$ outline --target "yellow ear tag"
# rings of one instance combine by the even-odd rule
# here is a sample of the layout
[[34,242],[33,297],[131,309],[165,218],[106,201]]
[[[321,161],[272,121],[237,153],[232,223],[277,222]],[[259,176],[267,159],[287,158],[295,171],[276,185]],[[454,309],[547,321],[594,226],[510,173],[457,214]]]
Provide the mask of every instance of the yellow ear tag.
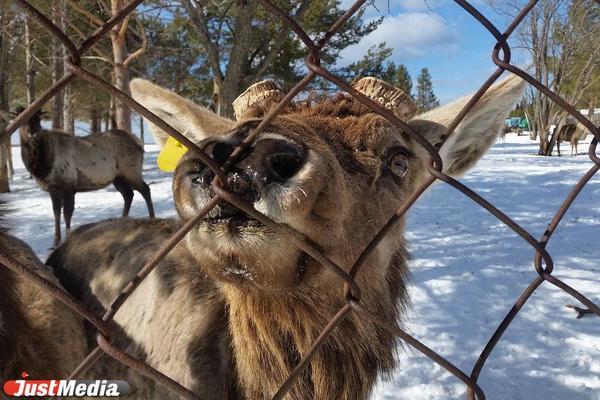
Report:
[[165,172],[173,172],[178,164],[180,160],[183,156],[188,150],[187,148],[173,137],[169,136],[157,159],[157,163],[159,168]]

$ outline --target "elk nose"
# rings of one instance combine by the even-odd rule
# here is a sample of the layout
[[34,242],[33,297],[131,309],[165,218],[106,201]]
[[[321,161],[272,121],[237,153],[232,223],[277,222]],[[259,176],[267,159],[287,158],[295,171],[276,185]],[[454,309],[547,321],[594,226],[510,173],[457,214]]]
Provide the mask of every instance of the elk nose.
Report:
[[287,140],[273,139],[261,139],[255,144],[252,152],[237,165],[244,169],[253,180],[261,186],[274,182],[279,183],[284,183],[294,176],[300,169],[304,163],[305,153],[301,146]]
[[[237,161],[232,165],[227,173],[227,185],[232,192],[249,200],[255,200],[260,197],[261,190],[270,183],[284,183],[294,176],[301,168],[305,161],[305,150],[299,145],[288,140],[280,139],[266,138],[258,141],[250,148],[240,154]],[[236,147],[231,144],[218,141],[210,141],[203,147],[204,151],[214,159],[219,165],[223,165]],[[205,168],[192,182],[209,186],[215,175],[209,168]]]
[[211,157],[215,160],[218,165],[222,166],[227,160],[234,150],[234,146],[229,143],[217,141],[211,141],[204,147],[204,151]]

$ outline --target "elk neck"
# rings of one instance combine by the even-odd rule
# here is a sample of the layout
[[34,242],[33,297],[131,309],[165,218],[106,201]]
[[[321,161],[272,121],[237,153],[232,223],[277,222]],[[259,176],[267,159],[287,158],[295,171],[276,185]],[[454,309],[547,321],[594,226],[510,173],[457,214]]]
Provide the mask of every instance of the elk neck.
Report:
[[[345,304],[342,280],[326,270],[322,275],[294,289],[275,294],[224,284],[223,289],[229,310],[231,337],[238,377],[246,398],[258,399],[269,398],[274,395],[312,345],[327,324]],[[351,311],[330,335],[307,368],[301,374],[286,398],[295,399],[367,399],[379,374],[389,374],[395,365],[396,339],[388,332]],[[388,260],[389,264],[385,274],[378,274],[375,262],[367,263],[357,277],[357,281],[363,292],[360,304],[387,321],[397,321],[406,299],[407,251],[402,247]],[[311,258],[308,268],[324,268]]]

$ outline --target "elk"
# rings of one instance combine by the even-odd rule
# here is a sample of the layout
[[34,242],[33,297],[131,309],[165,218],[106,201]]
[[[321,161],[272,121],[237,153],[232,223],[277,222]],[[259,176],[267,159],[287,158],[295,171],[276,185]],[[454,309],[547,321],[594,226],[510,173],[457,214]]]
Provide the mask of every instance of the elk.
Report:
[[[71,136],[61,131],[43,129],[41,125],[42,112],[38,111],[19,129],[21,144],[21,153],[24,164],[42,189],[50,194],[55,221],[54,248],[61,242],[60,216],[63,209],[67,235],[70,231],[76,193],[101,189],[112,183],[124,198],[123,218],[128,216],[135,190],[141,194],[146,202],[150,217],[155,217],[149,186],[143,180],[142,173],[144,149],[142,144],[132,135],[126,131],[115,129],[82,137]],[[22,112],[22,107],[17,113]]]
[[[0,264],[0,383],[10,379],[21,379],[21,374],[27,372],[32,379],[66,379],[86,354],[86,346],[82,320],[71,312],[67,307],[45,292],[41,291],[29,281]],[[60,286],[51,269],[40,261],[28,245],[8,233],[6,227],[1,227],[0,232],[0,252],[11,257],[22,265],[27,267],[56,285]]]
[[[205,399],[271,399],[335,313],[345,304],[340,277],[295,247],[287,236],[260,223],[230,204],[220,203],[153,270],[114,317],[123,332],[115,341],[123,348]],[[274,221],[298,231],[333,261],[348,270],[372,238],[426,177],[427,154],[409,135],[350,96],[342,93],[313,104],[292,104],[281,112],[252,142],[227,172],[226,187]],[[47,260],[68,290],[85,303],[104,311],[160,245],[185,222],[196,216],[214,194],[210,186],[215,174],[190,151],[180,161],[174,173],[173,192],[179,220],[115,220],[79,227]],[[388,376],[395,366],[396,339],[389,332],[352,313],[341,322],[288,392],[287,399],[367,399],[377,378]],[[220,165],[283,95],[271,81],[251,85],[234,103],[237,122],[230,121],[147,81],[136,79],[130,84],[133,98],[195,142]],[[491,87],[459,125],[440,150],[446,173],[456,176],[468,171],[498,138],[505,117],[523,93],[524,82],[514,76]],[[398,322],[407,304],[408,254],[401,220],[371,254],[355,278],[362,291],[361,305],[387,321]],[[374,78],[362,78],[354,88],[393,111],[434,146],[442,142],[446,127],[468,101],[468,97],[415,117],[415,106],[404,92]],[[137,398],[178,398],[110,360],[98,364],[95,374],[114,375],[135,385]],[[151,127],[158,143],[165,143],[167,135],[155,126]]]
[[570,124],[562,126],[562,127],[558,134],[557,141],[557,148],[558,156],[561,156],[560,149],[560,144],[564,141],[570,142],[571,148],[571,156],[577,156],[578,152],[578,144],[580,140],[584,140],[587,136],[587,129],[584,125],[579,122],[575,124]]

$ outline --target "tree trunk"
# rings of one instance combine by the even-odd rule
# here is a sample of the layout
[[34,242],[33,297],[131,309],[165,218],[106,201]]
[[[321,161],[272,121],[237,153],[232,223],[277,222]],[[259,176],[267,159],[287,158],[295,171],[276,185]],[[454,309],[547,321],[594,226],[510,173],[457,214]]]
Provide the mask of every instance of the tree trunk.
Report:
[[[4,130],[8,123],[9,102],[8,79],[7,69],[9,61],[9,33],[2,29],[0,32],[0,111],[2,111],[2,115],[0,115],[0,130]],[[11,176],[12,166],[12,161],[10,158],[10,136],[0,148],[0,192],[10,192],[9,181]],[[4,26],[7,19],[12,17],[6,14],[4,9],[0,9],[0,26]]]
[[[63,90],[63,96],[62,105],[63,115],[62,119],[63,129],[66,133],[72,136],[75,136],[74,125],[74,117],[72,107],[72,90],[70,85],[67,85]],[[61,0],[61,5],[62,11],[60,19],[60,27],[63,31],[66,31],[66,18],[68,18],[67,11],[67,5],[65,0]],[[63,59],[63,71],[67,71],[68,69],[65,49],[61,47],[61,55]]]
[[530,140],[534,141],[538,139],[539,131],[538,133],[537,123],[532,119],[530,123]]
[[[113,47],[115,66],[115,81],[114,83],[117,88],[129,95],[129,81],[130,83],[129,69],[123,62],[126,56],[125,37],[113,40]],[[131,111],[127,105],[116,98],[115,105],[115,113],[116,125],[118,129],[122,129],[131,132]]]
[[63,111],[63,130],[68,134],[72,136],[75,134],[74,129],[74,117],[72,107],[72,90],[70,85],[67,85],[63,91],[64,98]]
[[7,146],[8,154],[8,170],[9,176],[11,183],[14,176],[14,169],[12,156],[13,154],[13,148],[11,143],[9,139]]
[[[63,69],[64,49],[61,42],[57,39],[53,37],[52,42],[52,52],[53,56],[52,65],[52,83],[54,84],[63,77]],[[60,91],[52,98],[52,129],[59,130],[63,130],[63,112],[62,114],[64,100],[62,91]],[[64,26],[64,21],[62,15],[62,10],[55,4],[52,5],[52,20],[55,25],[60,26]]]
[[221,115],[220,100],[220,87],[217,80],[213,78],[213,91],[211,103],[209,107],[209,109],[218,115]]
[[117,129],[116,118],[116,109],[115,100],[114,96],[111,96],[110,104],[109,108],[107,126],[107,130],[110,129]]
[[[559,136],[565,125],[565,118],[561,118],[558,123],[555,127],[551,135],[549,140],[548,145],[544,154],[546,156],[552,156],[553,151],[556,144],[558,140]],[[560,153],[557,154],[560,156]]]
[[[128,57],[126,38],[127,25],[129,21],[127,18],[126,20],[116,25],[110,33],[113,54],[114,68],[114,85],[120,90],[129,95],[130,95],[129,85],[130,81],[129,67],[125,63]],[[115,100],[115,112],[116,128],[131,132],[131,111],[127,105],[118,99]],[[124,0],[111,0],[111,6],[112,14],[115,15],[124,5]]]
[[548,133],[543,131],[540,131],[539,137],[540,141],[539,142],[539,146],[538,155],[545,155],[548,147],[549,142],[548,139]]
[[547,151],[549,144],[549,137],[550,131],[549,133],[550,126],[547,120],[546,120],[541,116],[540,115],[536,116],[536,124],[539,131],[539,148],[538,155],[545,155]]
[[[5,193],[10,192],[9,179],[8,156],[9,155],[8,146],[10,146],[10,138],[6,139],[0,145],[0,193]],[[1,128],[4,129],[6,126],[6,124],[2,124]]]
[[551,124],[550,111],[551,105],[547,97],[538,92],[534,103],[534,111],[535,115],[534,117],[539,134],[540,141],[538,155],[546,155],[549,145],[550,126]]
[[144,120],[142,115],[140,113],[139,117],[140,125],[140,137],[142,144],[145,144],[144,131]]
[[35,79],[36,71],[33,65],[33,43],[31,31],[31,22],[29,17],[26,17],[25,22],[25,49],[26,57],[25,61],[26,79],[26,85],[27,103],[31,104],[35,98],[36,92]]
[[592,97],[591,97],[589,101],[587,118],[593,123],[593,124],[598,125],[597,119],[595,116],[595,112],[596,98]]
[[235,85],[236,81],[231,80],[227,82],[223,82],[223,86],[219,88],[216,88],[220,94],[218,98],[219,102],[217,107],[216,107],[219,112],[219,115],[221,115],[229,117],[233,117],[233,110],[232,103],[240,93],[239,87]]
[[98,112],[98,111],[94,106],[90,111],[90,129],[92,134],[101,132],[101,117]]

